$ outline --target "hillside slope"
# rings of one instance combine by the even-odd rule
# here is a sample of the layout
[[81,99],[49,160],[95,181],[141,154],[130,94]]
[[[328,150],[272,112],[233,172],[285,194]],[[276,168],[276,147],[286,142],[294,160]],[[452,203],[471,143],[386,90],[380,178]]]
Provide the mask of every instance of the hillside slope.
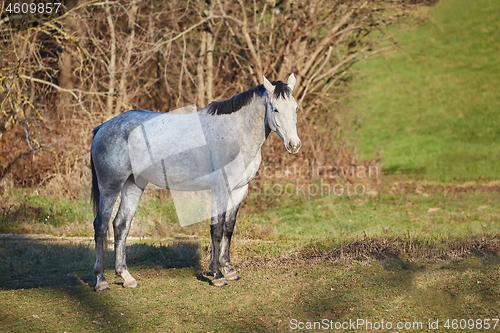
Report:
[[394,33],[399,46],[393,51],[382,56],[359,64],[360,78],[354,85],[354,95],[351,100],[352,116],[360,125],[356,138],[361,156],[367,159],[379,154],[382,158],[382,169],[385,174],[402,173],[441,181],[489,179],[500,179],[500,93],[500,2],[495,0],[443,0],[429,10],[427,22],[419,27],[402,28]]

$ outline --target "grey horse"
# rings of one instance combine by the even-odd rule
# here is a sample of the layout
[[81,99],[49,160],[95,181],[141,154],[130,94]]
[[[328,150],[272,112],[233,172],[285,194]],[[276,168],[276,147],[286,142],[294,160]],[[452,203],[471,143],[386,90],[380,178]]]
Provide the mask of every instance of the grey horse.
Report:
[[212,282],[214,286],[225,286],[228,280],[238,280],[239,276],[231,265],[229,250],[240,202],[246,197],[249,183],[257,172],[261,162],[261,148],[268,135],[274,131],[279,135],[287,151],[294,155],[302,146],[296,130],[296,113],[298,105],[292,94],[296,81],[292,73],[286,83],[280,81],[272,82],[263,77],[263,84],[236,95],[227,100],[213,102],[199,111],[189,114],[162,113],[142,110],[132,110],[119,115],[96,127],[91,147],[92,197],[96,216],[94,222],[96,253],[94,272],[97,278],[96,292],[110,289],[104,275],[103,252],[106,235],[114,204],[121,192],[121,203],[113,222],[115,246],[115,270],[124,280],[123,286],[132,288],[138,285],[128,270],[126,263],[126,238],[146,184],[151,183],[173,191],[210,191],[211,253],[209,269],[214,275]]

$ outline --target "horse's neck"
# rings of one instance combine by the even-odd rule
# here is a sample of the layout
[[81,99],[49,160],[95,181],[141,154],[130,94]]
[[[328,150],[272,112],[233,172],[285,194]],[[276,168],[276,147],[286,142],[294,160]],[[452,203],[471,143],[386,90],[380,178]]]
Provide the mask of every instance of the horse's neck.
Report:
[[201,112],[202,118],[202,125],[205,129],[206,139],[216,141],[220,140],[233,142],[239,145],[241,151],[247,160],[252,159],[258,155],[260,156],[260,150],[268,134],[265,124],[267,96],[263,96],[255,95],[251,102],[239,110],[229,114],[215,115],[208,114],[206,109]]
[[260,152],[260,149],[268,135],[266,127],[268,127],[265,122],[266,116],[266,104],[267,100],[265,96],[256,96],[250,104],[243,110],[238,112],[242,112],[242,126],[245,128],[244,133],[239,134],[245,136],[246,140],[250,140],[252,143],[252,147],[248,147],[256,152],[255,153]]

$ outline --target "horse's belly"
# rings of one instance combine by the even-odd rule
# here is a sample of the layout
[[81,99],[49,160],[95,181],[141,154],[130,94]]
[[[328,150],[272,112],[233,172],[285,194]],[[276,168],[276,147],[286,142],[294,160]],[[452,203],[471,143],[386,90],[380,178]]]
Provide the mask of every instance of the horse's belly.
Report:
[[157,186],[168,189],[178,191],[199,191],[217,188],[225,188],[228,192],[246,185],[255,175],[258,168],[253,161],[250,165],[246,165],[241,154],[237,154],[231,158],[226,159],[224,163],[219,160],[218,167],[214,168],[212,160],[214,156],[210,154],[206,147],[201,147],[196,149],[151,163],[149,167],[134,175],[138,179],[155,184]]

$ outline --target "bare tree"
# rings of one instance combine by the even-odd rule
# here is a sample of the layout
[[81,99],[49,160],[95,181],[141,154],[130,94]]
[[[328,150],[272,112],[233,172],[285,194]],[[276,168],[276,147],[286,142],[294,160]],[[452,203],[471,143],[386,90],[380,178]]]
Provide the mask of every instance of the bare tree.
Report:
[[[251,1],[199,0],[174,0],[166,2],[129,0],[121,1],[105,0],[101,2],[82,0],[58,16],[36,21],[22,29],[15,29],[9,16],[0,16],[0,34],[4,45],[0,49],[0,136],[2,177],[21,159],[37,151],[46,165],[34,183],[42,181],[55,172],[69,172],[76,165],[84,166],[88,154],[81,148],[89,145],[91,127],[130,108],[140,108],[164,111],[194,103],[200,108],[215,99],[226,98],[261,82],[262,74],[274,79],[284,79],[293,71],[298,79],[295,94],[300,104],[299,128],[306,141],[300,163],[310,163],[314,160],[325,163],[340,151],[318,138],[322,136],[333,137],[331,127],[335,126],[336,88],[349,78],[350,69],[355,62],[381,50],[377,45],[384,37],[385,27],[395,22],[406,13],[404,1],[364,0],[255,0]],[[269,147],[266,160],[283,164],[283,156]],[[4,142],[15,140],[17,148],[6,149]],[[30,173],[37,172],[32,165]]]

